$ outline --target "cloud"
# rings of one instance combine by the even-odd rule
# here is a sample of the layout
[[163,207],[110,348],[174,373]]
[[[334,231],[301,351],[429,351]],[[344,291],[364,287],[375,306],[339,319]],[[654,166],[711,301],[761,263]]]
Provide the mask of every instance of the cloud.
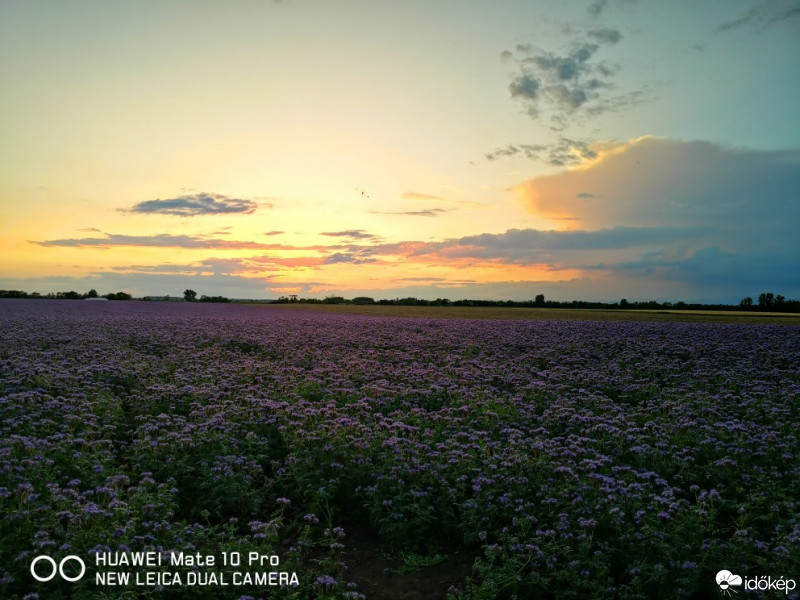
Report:
[[548,162],[553,165],[560,166],[578,164],[597,157],[597,153],[591,149],[589,143],[576,140],[567,139],[562,137],[558,142],[549,148],[548,157]]
[[766,151],[729,149],[707,142],[646,137],[619,144],[595,144],[589,148],[597,156],[581,168],[526,180],[513,188],[521,200],[539,217],[574,219],[583,231],[594,233],[548,239],[547,249],[566,250],[565,239],[576,249],[577,242],[606,239],[648,242],[649,249],[633,256],[598,253],[595,261],[608,269],[663,278],[670,277],[704,285],[720,279],[712,274],[716,267],[746,288],[754,282],[788,281],[786,270],[800,273],[800,244],[795,227],[800,220],[800,150]]
[[588,5],[587,11],[590,16],[596,17],[600,15],[603,11],[608,3],[608,0],[597,0]]
[[[609,0],[594,0],[587,8],[587,12],[591,18],[598,18],[606,11],[610,4]],[[637,0],[617,0],[615,3],[617,8],[624,8],[629,7],[634,4]]]
[[360,264],[376,262],[376,259],[372,258],[363,258],[357,255],[349,253],[339,253],[337,252],[328,257],[324,261],[325,264],[338,264],[342,263],[355,264]]
[[[592,157],[588,142],[564,133],[572,127],[585,126],[588,120],[604,113],[628,110],[648,99],[648,86],[630,90],[619,90],[614,80],[622,67],[598,59],[604,47],[614,46],[624,38],[617,28],[606,27],[588,30],[574,39],[567,51],[555,52],[540,49],[530,44],[518,44],[514,51],[504,50],[500,57],[506,62],[515,61],[520,69],[513,77],[508,87],[511,98],[522,106],[526,114],[536,120],[544,120],[551,133],[543,132],[546,141],[533,144],[512,143],[485,154],[487,161],[520,154],[532,160],[543,160],[555,166],[579,164]],[[606,3],[596,3],[599,12]]]
[[[458,205],[465,207],[485,206],[482,203],[470,200],[456,199],[448,198],[441,196],[423,193],[413,192],[403,192],[400,197],[403,199],[417,201],[443,203]],[[414,210],[410,212],[392,213],[378,213],[381,214],[414,214]],[[450,209],[440,209],[430,209],[438,212],[449,212]]]
[[619,30],[611,28],[603,28],[596,30],[592,30],[587,33],[588,37],[592,38],[599,43],[603,43],[612,45],[617,43],[623,38]]
[[503,148],[499,148],[489,153],[485,154],[485,159],[492,161],[502,157],[507,157],[516,155],[522,153],[526,158],[534,160],[539,158],[541,154],[547,150],[548,146],[539,144],[538,145],[522,144],[510,144]]
[[359,229],[357,230],[348,230],[336,232],[321,232],[320,235],[330,236],[335,237],[348,237],[354,239],[377,239],[380,237],[369,233]]
[[535,102],[539,97],[541,85],[541,81],[529,73],[523,73],[509,84],[508,88],[512,97],[530,101],[529,111],[532,111],[531,116],[537,116]]
[[138,203],[129,209],[123,209],[122,212],[149,214],[162,214],[186,217],[205,215],[236,214],[252,214],[259,205],[255,201],[243,199],[235,199],[219,194],[198,193],[191,195],[185,195],[167,199],[146,200]]
[[269,236],[279,235],[284,233],[286,232],[278,230],[274,230],[272,231],[271,231],[264,233],[264,235]]
[[170,234],[140,235],[130,235],[107,233],[103,232],[104,237],[96,237],[48,240],[29,242],[46,247],[51,246],[74,247],[91,247],[108,248],[116,246],[151,247],[195,248],[216,249],[270,249],[276,245],[264,244],[249,241],[223,240],[205,236],[176,235]]
[[737,18],[722,24],[717,28],[716,33],[722,33],[733,30],[750,28],[758,32],[762,32],[776,25],[788,23],[800,17],[800,3],[796,0],[767,0],[743,13]]
[[701,287],[721,293],[728,292],[735,301],[737,293],[742,296],[766,290],[781,290],[793,297],[800,288],[800,269],[795,258],[787,254],[766,257],[758,253],[730,252],[715,245],[700,248],[683,256],[673,256],[662,253],[644,254],[634,260],[621,262],[610,267],[614,271],[638,278],[645,277],[670,282],[689,282],[694,289]]
[[510,144],[503,148],[499,148],[485,155],[486,159],[491,161],[506,157],[522,154],[527,158],[533,160],[543,160],[555,166],[566,166],[584,163],[586,161],[596,158],[596,153],[591,149],[591,145],[587,142],[560,137],[554,143],[533,145],[519,144]]
[[[534,178],[522,182],[513,188],[534,214],[545,217],[574,217],[590,228],[610,227],[619,225],[646,226],[704,224],[752,229],[759,226],[782,228],[788,217],[800,218],[800,203],[797,199],[800,188],[800,151],[752,151],[728,149],[708,142],[642,137],[625,143],[578,146],[579,151],[594,155],[582,168]],[[597,197],[588,204],[579,194],[593,193]]]
[[[575,251],[584,252],[648,247],[657,244],[666,244],[704,238],[710,232],[710,228],[688,226],[684,227],[617,227],[595,230],[565,230],[510,229],[500,234],[485,233],[438,242],[432,242],[414,249],[412,255],[437,254],[452,258],[470,258],[490,260],[501,260],[510,264],[542,264],[550,262],[561,262],[567,257],[566,252]],[[585,258],[579,258],[572,266],[585,262]],[[569,256],[575,258],[577,253]]]
[[448,200],[440,196],[433,195],[415,192],[405,192],[401,194],[401,198],[406,199],[412,200],[431,201],[439,202]]
[[119,265],[110,267],[112,271],[130,273],[147,273],[170,274],[176,273],[183,274],[197,274],[199,271],[198,265],[165,263],[157,265]]
[[506,60],[514,57],[520,68],[520,72],[512,80],[508,87],[511,97],[522,103],[528,115],[535,119],[544,111],[552,115],[551,122],[556,129],[564,129],[563,120],[580,108],[592,106],[595,111],[608,110],[614,105],[604,103],[601,91],[612,87],[609,79],[616,73],[617,69],[604,63],[592,60],[603,45],[614,45],[623,38],[617,29],[606,28],[588,31],[586,39],[575,42],[565,55],[539,50],[530,45],[522,44],[516,46],[516,56],[509,51],[504,51],[501,56]]
[[395,215],[412,216],[437,217],[450,211],[449,209],[435,208],[412,211],[397,211],[393,212],[389,211],[369,211],[373,214]]

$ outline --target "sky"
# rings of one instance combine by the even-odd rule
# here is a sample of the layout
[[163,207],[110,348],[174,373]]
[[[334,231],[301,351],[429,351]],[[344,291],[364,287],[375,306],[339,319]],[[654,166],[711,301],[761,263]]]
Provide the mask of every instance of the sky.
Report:
[[796,300],[800,293],[800,0],[552,0],[290,0],[178,1],[0,0],[0,289],[181,296],[187,287],[201,295],[249,298],[352,296],[478,299],[639,300],[735,303],[768,290]]

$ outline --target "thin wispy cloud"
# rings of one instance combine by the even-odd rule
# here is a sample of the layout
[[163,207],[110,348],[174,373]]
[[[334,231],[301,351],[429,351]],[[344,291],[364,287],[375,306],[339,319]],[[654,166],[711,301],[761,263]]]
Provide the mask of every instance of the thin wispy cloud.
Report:
[[320,235],[323,235],[333,237],[343,237],[353,239],[377,239],[380,237],[360,229],[355,230],[347,230],[335,232],[320,232]]
[[800,0],[767,0],[741,14],[736,18],[721,24],[715,32],[722,33],[739,29],[750,29],[757,32],[762,32],[776,25],[792,23],[797,23],[800,18]]
[[447,199],[440,196],[422,193],[414,192],[405,192],[401,194],[401,198],[411,200],[429,201],[438,202],[447,201]]
[[30,243],[46,247],[50,246],[73,247],[89,247],[108,248],[116,246],[143,247],[161,247],[202,249],[271,249],[274,245],[249,241],[225,240],[201,236],[164,234],[146,235],[131,235],[108,233],[104,233],[104,237],[71,238],[37,241],[31,240]]
[[449,209],[435,208],[430,209],[403,211],[369,211],[373,214],[408,216],[437,217],[450,211]]
[[582,163],[597,157],[596,153],[588,142],[561,137],[547,145],[510,144],[503,148],[499,148],[485,155],[486,160],[492,161],[502,158],[521,155],[530,160],[542,160],[554,166],[568,166]]
[[128,209],[122,209],[122,212],[145,214],[160,214],[185,217],[190,217],[208,215],[237,214],[253,214],[260,204],[252,200],[232,198],[221,194],[198,193],[190,195],[185,195],[164,199],[146,200],[138,203]]
[[362,264],[376,262],[376,258],[363,257],[355,254],[338,252],[331,255],[324,260],[324,264],[339,264],[343,263],[350,264]]
[[[438,203],[436,204],[445,203],[450,204],[460,208],[466,208],[470,207],[483,206],[483,204],[479,202],[457,198],[452,198],[431,194],[415,192],[405,192],[400,195],[400,199],[415,201]],[[441,210],[452,210],[450,209],[438,209]]]
[[508,145],[485,154],[485,158],[491,162],[500,158],[509,157],[521,154],[527,158],[533,160],[539,159],[548,149],[548,145],[538,144],[508,144]]

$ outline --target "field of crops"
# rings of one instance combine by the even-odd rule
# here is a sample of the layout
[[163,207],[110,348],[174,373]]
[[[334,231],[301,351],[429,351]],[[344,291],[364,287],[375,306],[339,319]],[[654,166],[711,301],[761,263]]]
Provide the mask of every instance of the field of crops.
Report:
[[[316,312],[263,306],[169,303],[0,300],[0,597],[9,599],[92,598],[437,598],[487,600],[498,598],[713,598],[744,589],[755,577],[800,581],[800,330],[797,326],[668,322],[421,319]],[[108,585],[109,558],[147,552],[165,562],[148,573],[171,572],[172,578]],[[744,586],[723,591],[714,577],[723,569],[743,577]],[[267,571],[296,575],[296,585],[245,579]],[[215,557],[216,564],[170,564],[174,556]],[[798,591],[770,588],[754,597],[797,597]],[[41,554],[64,568],[49,579],[50,564],[30,565]],[[272,566],[247,564],[250,556],[273,557]],[[142,576],[145,567],[124,565],[114,570]]]

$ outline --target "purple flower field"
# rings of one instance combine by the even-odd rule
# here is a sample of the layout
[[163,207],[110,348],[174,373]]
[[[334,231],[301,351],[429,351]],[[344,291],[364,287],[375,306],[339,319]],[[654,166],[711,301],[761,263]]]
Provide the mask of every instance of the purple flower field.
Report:
[[[363,598],[365,593],[349,567],[351,531],[371,531],[386,553],[419,567],[456,552],[475,558],[471,576],[445,592],[450,599],[537,598],[711,598],[721,594],[714,577],[723,568],[742,576],[800,579],[800,329],[792,326],[630,322],[437,320],[326,314],[264,306],[175,303],[3,300],[0,311],[0,598],[81,598],[144,597]],[[92,553],[145,551],[217,554],[232,550],[280,555],[280,570],[298,573],[299,585],[279,587],[132,587],[109,592],[95,585]],[[85,557],[89,576],[75,583],[34,581],[29,566],[39,554]]]

